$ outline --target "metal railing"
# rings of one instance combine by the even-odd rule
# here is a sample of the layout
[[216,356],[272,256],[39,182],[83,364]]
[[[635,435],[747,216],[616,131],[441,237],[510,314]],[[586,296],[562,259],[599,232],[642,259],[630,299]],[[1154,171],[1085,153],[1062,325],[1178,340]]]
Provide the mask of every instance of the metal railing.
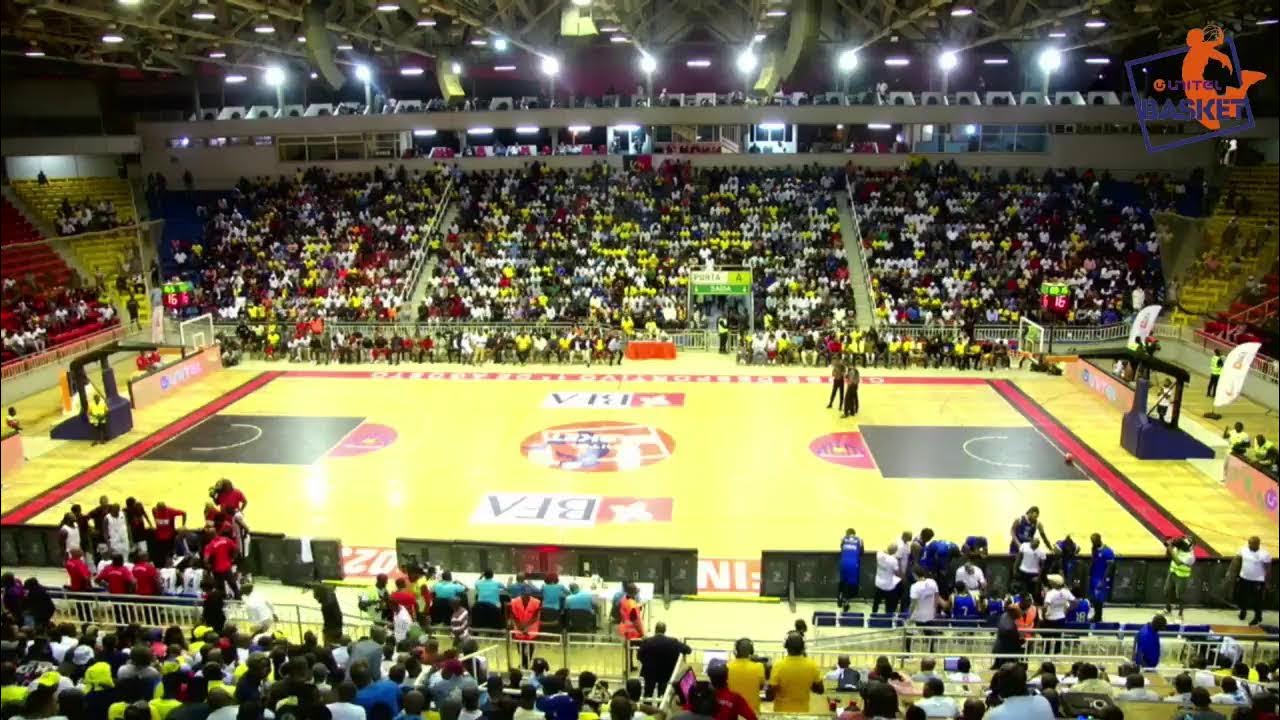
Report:
[[0,368],[0,379],[11,380],[42,367],[59,362],[65,359],[128,337],[133,331],[122,322],[112,327],[107,328],[70,342],[60,344],[40,353],[20,357],[5,363]]
[[453,192],[453,177],[450,176],[426,230],[420,237],[419,252],[407,276],[406,286],[408,294],[403,301],[407,303],[413,295],[427,262],[430,240],[440,229],[439,225],[448,207],[450,198]]

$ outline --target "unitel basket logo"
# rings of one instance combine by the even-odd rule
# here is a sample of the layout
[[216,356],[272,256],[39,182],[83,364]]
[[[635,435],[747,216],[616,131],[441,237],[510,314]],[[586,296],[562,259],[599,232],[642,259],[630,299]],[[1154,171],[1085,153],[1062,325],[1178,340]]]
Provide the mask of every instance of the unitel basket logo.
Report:
[[[1195,143],[1242,133],[1255,127],[1255,120],[1247,95],[1250,88],[1267,77],[1264,73],[1241,69],[1234,41],[1217,25],[1210,24],[1203,28],[1192,28],[1186,33],[1186,45],[1171,50],[1128,61],[1126,69],[1144,141],[1149,152],[1159,152]],[[1205,131],[1191,136],[1179,135],[1171,142],[1153,144],[1151,123],[1195,123]]]

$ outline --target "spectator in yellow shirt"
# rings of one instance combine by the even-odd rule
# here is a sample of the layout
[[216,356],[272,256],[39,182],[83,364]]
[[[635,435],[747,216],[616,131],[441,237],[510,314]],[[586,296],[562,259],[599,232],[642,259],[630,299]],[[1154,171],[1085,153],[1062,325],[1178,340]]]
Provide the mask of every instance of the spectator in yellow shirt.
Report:
[[822,671],[814,661],[804,655],[805,644],[802,636],[792,631],[783,643],[788,655],[775,663],[770,674],[769,683],[774,693],[773,711],[783,713],[808,713],[810,709],[810,692],[821,695],[824,691]]
[[753,659],[754,651],[753,643],[748,638],[741,638],[734,645],[734,659],[727,663],[729,689],[741,695],[754,712],[759,713],[761,701],[760,694],[765,685],[765,670],[763,664]]

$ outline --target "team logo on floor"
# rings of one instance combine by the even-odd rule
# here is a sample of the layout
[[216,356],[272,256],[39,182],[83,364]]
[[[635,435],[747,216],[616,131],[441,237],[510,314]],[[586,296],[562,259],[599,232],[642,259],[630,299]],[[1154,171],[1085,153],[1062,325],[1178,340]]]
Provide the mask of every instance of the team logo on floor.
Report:
[[613,409],[669,407],[683,407],[685,403],[685,393],[662,393],[644,392],[626,393],[604,392],[559,392],[549,394],[542,403],[543,409]]
[[876,465],[861,434],[857,432],[841,432],[824,435],[811,442],[809,449],[817,457],[828,462],[846,467],[858,469],[875,469]]
[[329,457],[347,457],[363,455],[383,449],[396,441],[398,434],[394,428],[385,425],[373,423],[363,423],[341,441],[339,445],[329,452]]
[[521,454],[537,465],[569,471],[588,472],[613,472],[633,470],[662,461],[673,453],[675,444],[671,436],[652,425],[609,421],[590,421],[554,426],[529,435],[521,445]]
[[671,521],[674,501],[669,498],[608,497],[591,495],[551,494],[491,493],[485,496],[474,510],[471,521],[476,524],[567,526],[581,526],[586,527],[604,524],[636,524]]

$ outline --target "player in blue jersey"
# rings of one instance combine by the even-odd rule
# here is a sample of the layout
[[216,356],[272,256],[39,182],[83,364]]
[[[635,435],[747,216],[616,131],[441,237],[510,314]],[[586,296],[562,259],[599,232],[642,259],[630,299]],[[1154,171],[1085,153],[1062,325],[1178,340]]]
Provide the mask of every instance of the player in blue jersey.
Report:
[[1091,536],[1091,558],[1089,589],[1088,595],[1093,605],[1093,622],[1102,622],[1104,604],[1108,601],[1111,593],[1115,569],[1116,555],[1114,551],[1104,544],[1100,534],[1094,532]]
[[1052,547],[1053,543],[1049,539],[1043,524],[1039,521],[1040,511],[1037,506],[1031,506],[1025,514],[1014,520],[1010,532],[1010,553],[1017,554],[1022,543],[1030,542],[1038,533],[1045,546]]
[[1067,622],[1086,624],[1090,622],[1090,616],[1091,604],[1081,585],[1078,583],[1072,587],[1072,594],[1077,600],[1069,611],[1067,617]]
[[987,558],[989,548],[988,541],[985,536],[967,536],[962,546],[962,550],[965,556],[971,559],[976,563],[980,563]]
[[970,619],[975,620],[980,618],[979,599],[972,595],[967,585],[963,582],[955,582],[954,587],[954,592],[951,602],[951,617],[955,619]]
[[983,603],[985,610],[988,623],[994,625],[999,619],[1004,612],[1008,599],[1001,589],[997,587],[992,587],[989,591]]
[[[932,539],[925,545],[919,563],[933,578],[943,584],[942,587],[950,587],[951,583],[947,577],[947,572],[952,557],[958,555],[958,547],[952,542],[941,539]],[[944,590],[944,598],[946,594]]]
[[844,612],[848,612],[850,600],[858,595],[861,558],[863,550],[863,542],[856,534],[855,529],[849,528],[841,541],[840,548],[840,578],[838,590],[837,603]]

